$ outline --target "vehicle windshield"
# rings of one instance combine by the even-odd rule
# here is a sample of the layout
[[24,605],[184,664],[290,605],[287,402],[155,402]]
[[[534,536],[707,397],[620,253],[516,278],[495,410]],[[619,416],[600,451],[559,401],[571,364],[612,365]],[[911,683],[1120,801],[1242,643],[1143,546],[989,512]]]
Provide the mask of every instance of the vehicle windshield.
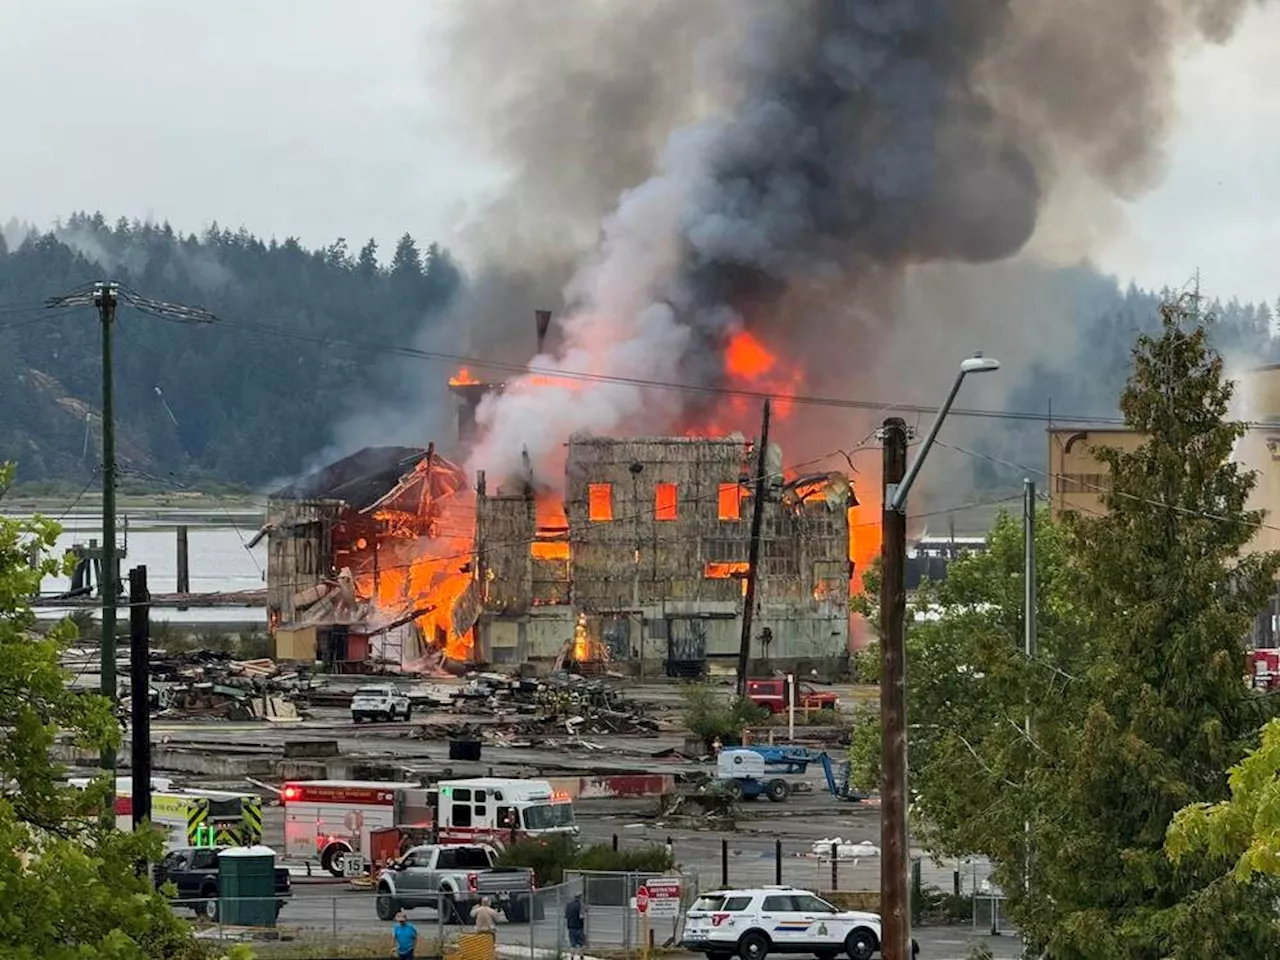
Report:
[[531,830],[544,830],[562,827],[568,827],[574,824],[573,810],[571,804],[565,803],[541,804],[528,807],[523,810],[523,816],[525,828]]
[[381,687],[360,687],[355,692],[355,696],[367,696],[378,697],[386,695],[386,689]]
[[721,894],[700,897],[692,906],[690,911],[711,912],[719,911],[722,907],[725,901],[725,896]]

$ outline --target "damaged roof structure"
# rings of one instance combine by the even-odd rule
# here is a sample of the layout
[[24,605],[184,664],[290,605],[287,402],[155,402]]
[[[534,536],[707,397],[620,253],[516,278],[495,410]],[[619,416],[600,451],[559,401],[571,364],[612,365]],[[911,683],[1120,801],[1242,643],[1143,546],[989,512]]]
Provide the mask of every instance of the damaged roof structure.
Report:
[[430,660],[441,661],[451,654],[450,641],[471,628],[452,629],[455,601],[471,590],[470,535],[453,525],[470,522],[469,494],[459,468],[429,448],[368,447],[275,491],[268,499],[268,619],[279,659],[325,661],[336,670],[362,671],[378,664],[393,670],[417,669]]

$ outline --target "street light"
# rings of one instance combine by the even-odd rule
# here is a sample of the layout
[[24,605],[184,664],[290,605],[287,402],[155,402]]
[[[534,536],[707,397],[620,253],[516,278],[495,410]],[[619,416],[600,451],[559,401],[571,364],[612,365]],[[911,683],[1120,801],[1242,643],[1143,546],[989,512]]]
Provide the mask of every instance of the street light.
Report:
[[909,863],[907,820],[907,739],[905,683],[905,613],[906,499],[967,374],[999,370],[998,360],[977,354],[963,361],[949,393],[909,469],[906,465],[907,437],[905,422],[899,417],[886,418],[883,427],[884,451],[880,617],[881,635],[881,757],[881,884],[882,960],[910,960]]
[[[972,374],[997,371],[1001,365],[996,358],[984,357],[980,352],[962,362],[956,378],[948,395],[932,425],[920,450],[910,467],[904,480],[892,488],[892,508],[900,513],[904,511],[906,498],[926,458],[966,376]],[[890,485],[886,483],[886,493],[890,493]]]

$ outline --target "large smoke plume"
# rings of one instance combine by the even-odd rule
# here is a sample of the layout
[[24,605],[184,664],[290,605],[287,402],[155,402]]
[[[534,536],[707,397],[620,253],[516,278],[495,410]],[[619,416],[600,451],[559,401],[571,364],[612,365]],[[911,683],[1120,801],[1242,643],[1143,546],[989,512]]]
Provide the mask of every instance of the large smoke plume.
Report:
[[[922,265],[995,263],[1018,254],[1033,236],[1054,190],[1086,184],[1098,196],[1132,197],[1156,182],[1171,122],[1174,53],[1185,41],[1228,39],[1247,5],[1246,0],[681,0],[517,4],[472,0],[458,4],[448,31],[450,91],[512,172],[509,188],[471,233],[472,251],[501,262],[503,274],[531,271],[559,280],[570,264],[556,354],[535,358],[536,368],[665,382],[722,383],[725,339],[743,328],[799,356],[806,372],[805,393],[833,388],[857,371],[869,372],[903,326],[903,284]],[[663,431],[690,421],[704,401],[675,391],[599,382],[558,385],[521,378],[479,410],[485,433],[472,464],[501,477],[518,468],[522,449],[544,460],[574,432]],[[916,349],[927,354],[938,341],[922,339]],[[532,303],[509,306],[526,317]]]

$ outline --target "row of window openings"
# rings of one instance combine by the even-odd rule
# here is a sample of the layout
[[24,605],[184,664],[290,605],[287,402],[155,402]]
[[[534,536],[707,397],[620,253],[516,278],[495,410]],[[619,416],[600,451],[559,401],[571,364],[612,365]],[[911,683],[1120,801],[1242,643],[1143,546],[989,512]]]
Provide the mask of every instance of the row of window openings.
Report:
[[1101,494],[1109,490],[1111,479],[1109,473],[1100,473],[1084,474],[1066,473],[1057,475],[1056,482],[1056,492],[1061,493],[1088,493]]
[[[593,522],[606,522],[614,519],[613,506],[613,485],[609,483],[594,483],[588,485],[588,519]],[[741,505],[745,494],[741,485],[736,483],[721,483],[718,488],[717,502],[719,520],[736,521],[741,520]],[[654,507],[654,520],[662,522],[676,521],[678,517],[678,501],[677,484],[663,482],[655,484]]]

